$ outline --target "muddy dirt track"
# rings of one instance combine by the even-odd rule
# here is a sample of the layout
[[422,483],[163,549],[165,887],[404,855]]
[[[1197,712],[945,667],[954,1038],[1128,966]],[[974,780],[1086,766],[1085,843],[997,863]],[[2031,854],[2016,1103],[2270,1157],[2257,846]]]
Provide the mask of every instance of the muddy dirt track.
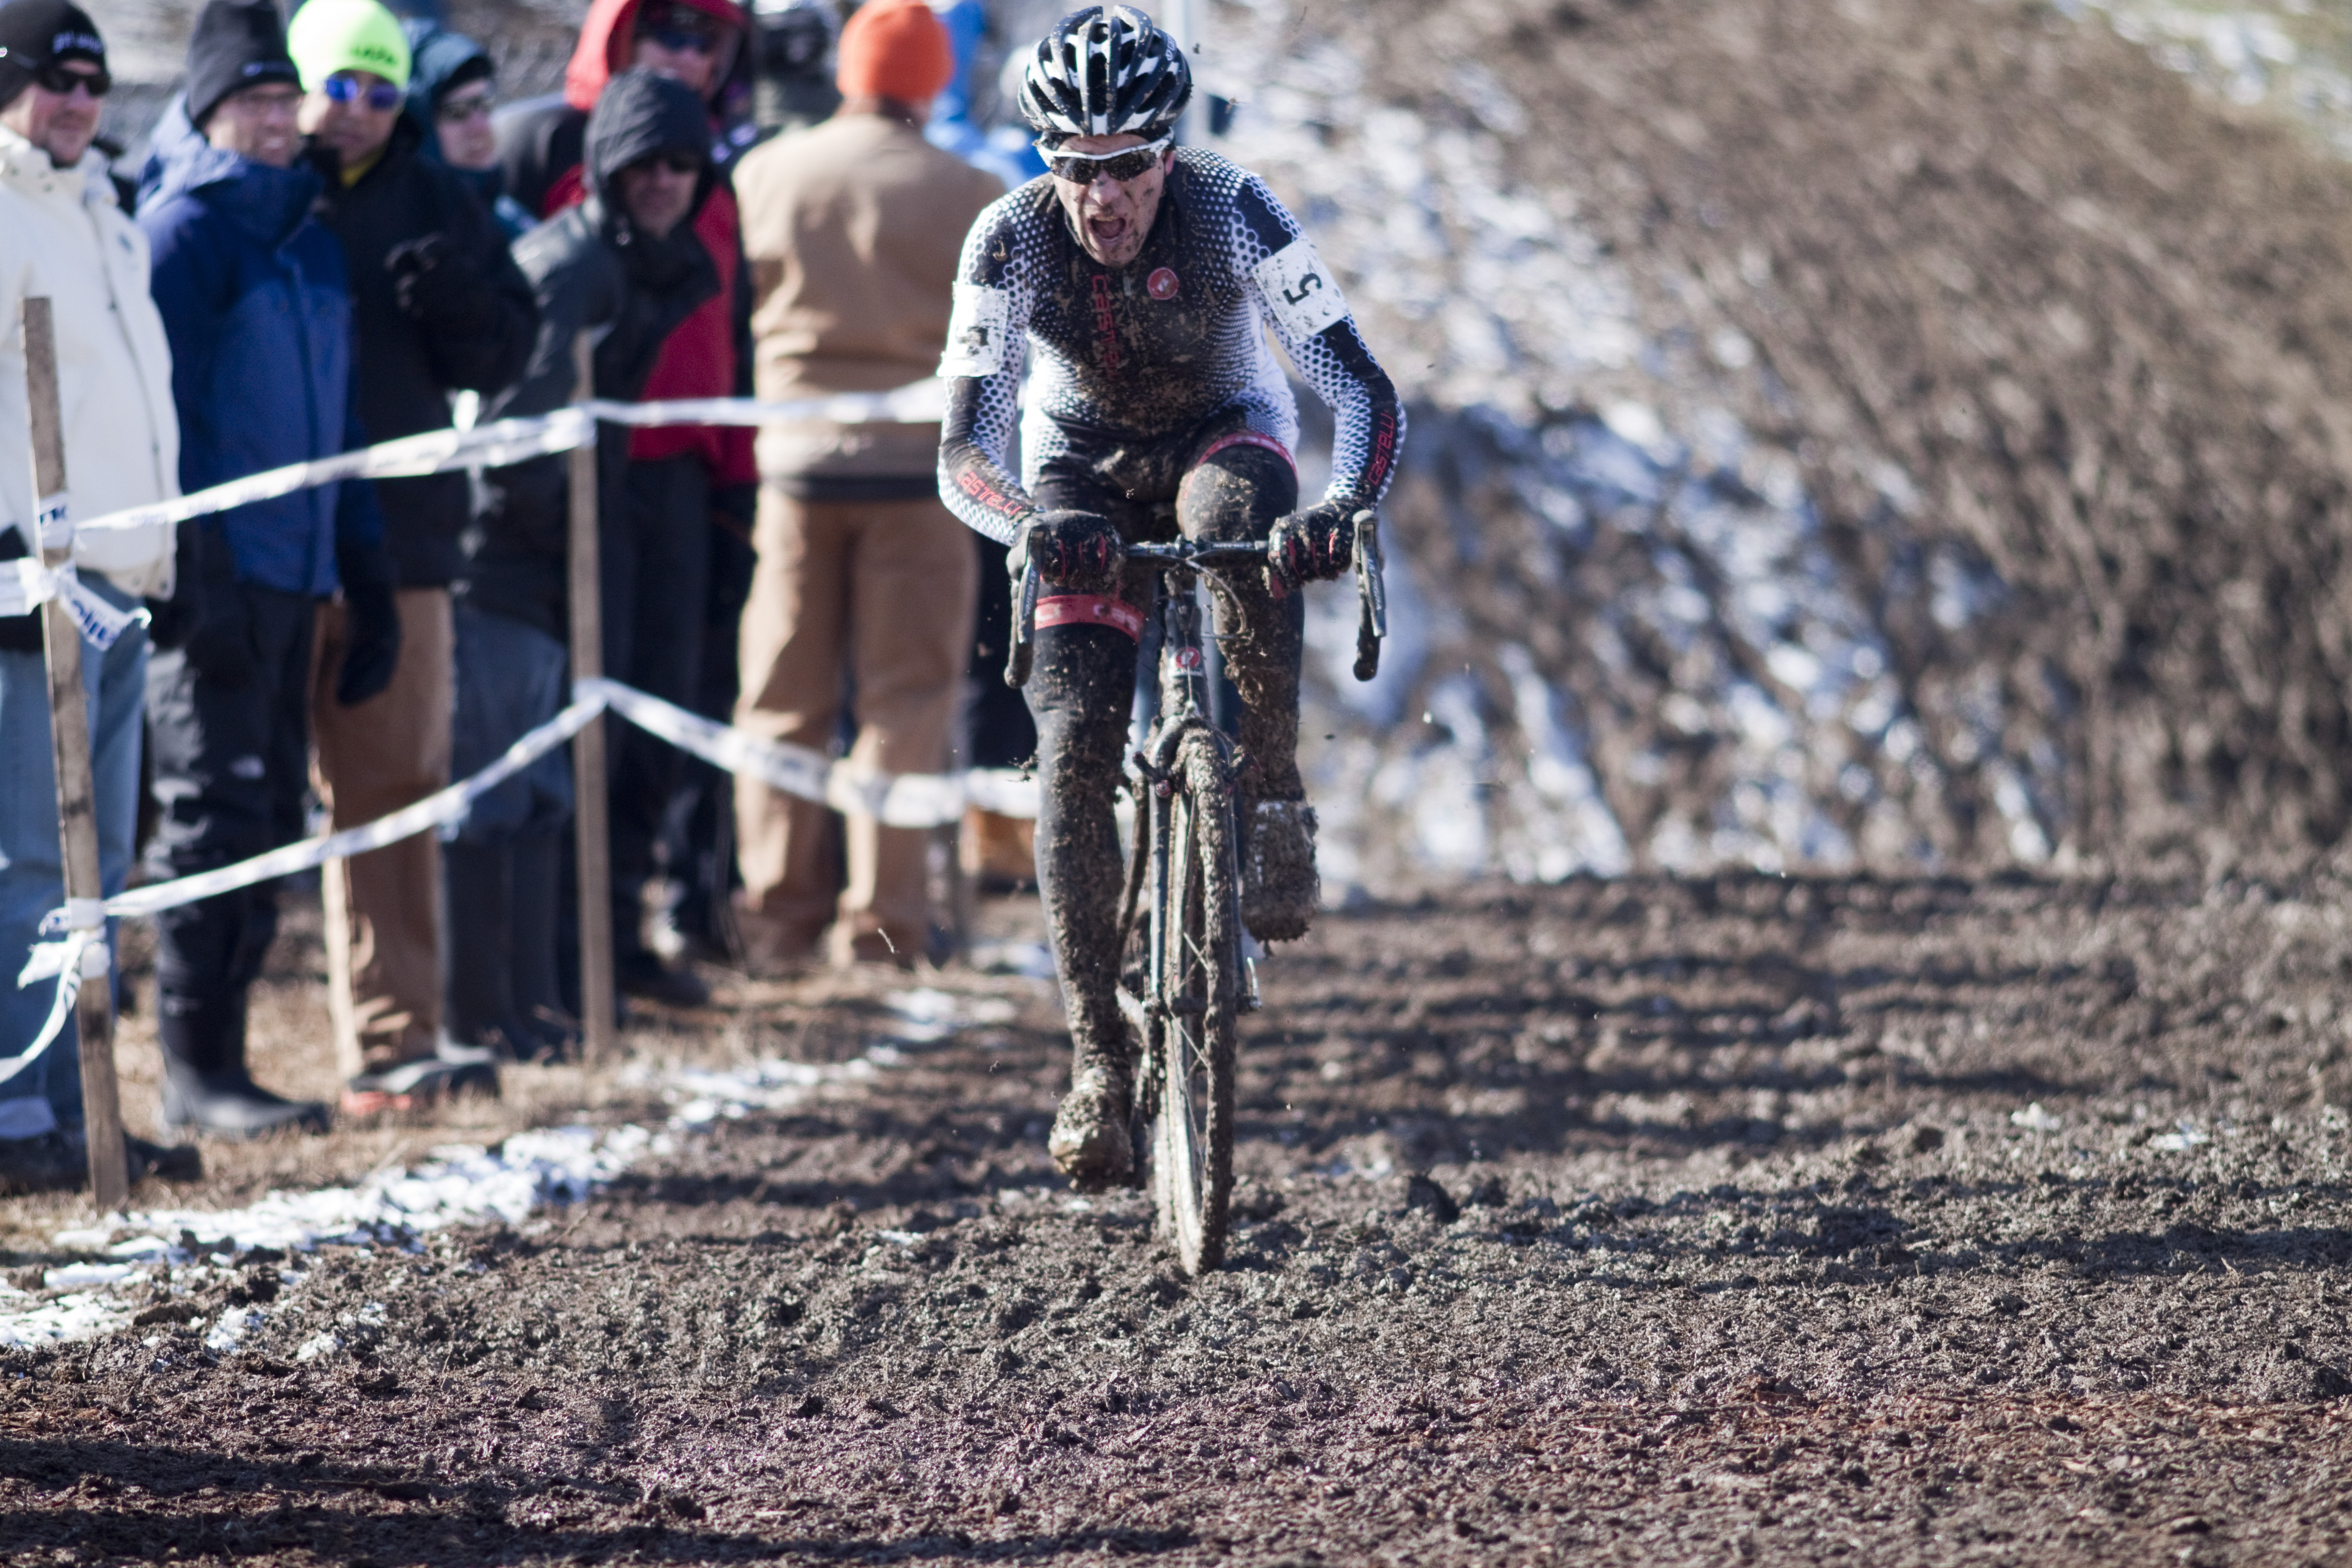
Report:
[[[1049,1174],[1040,1143],[1061,1077],[1053,1000],[1035,981],[946,976],[985,1023],[780,1114],[720,1124],[589,1201],[520,1227],[443,1235],[415,1253],[330,1249],[236,1356],[208,1356],[193,1329],[159,1322],[93,1345],[0,1362],[0,1552],[16,1563],[145,1558],[361,1563],[1074,1560],[1150,1555],[1174,1562],[1811,1561],[2341,1562],[2352,1533],[2352,1339],[2344,1119],[2344,886],[1744,879],[1486,889],[1335,916],[1267,972],[1269,1009],[1246,1034],[1244,1226],[1225,1272],[1185,1284],[1134,1199],[1080,1205]],[[851,1060],[869,1049],[878,1008],[857,986],[818,978],[735,994],[732,1008],[635,1037],[641,1049]],[[298,1362],[322,1328],[346,1348]]]

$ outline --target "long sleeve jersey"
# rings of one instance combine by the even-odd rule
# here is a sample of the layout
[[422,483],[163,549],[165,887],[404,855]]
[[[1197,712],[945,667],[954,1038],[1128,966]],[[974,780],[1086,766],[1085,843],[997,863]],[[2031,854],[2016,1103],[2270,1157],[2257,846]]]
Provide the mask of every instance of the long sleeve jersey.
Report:
[[[1221,412],[1238,411],[1244,427],[1296,448],[1297,409],[1260,323],[1270,323],[1297,369],[1337,415],[1329,500],[1372,506],[1388,489],[1401,447],[1405,419],[1391,381],[1371,355],[1332,278],[1293,218],[1257,177],[1212,152],[1181,148],[1142,251],[1122,268],[1105,268],[1084,251],[1045,176],[1013,191],[982,212],[964,243],[941,374],[950,384],[940,458],[940,496],[971,529],[1009,545],[1037,506],[1028,496],[1045,463],[1060,453],[1179,437]],[[1010,453],[1025,343],[1035,356],[1021,479],[1013,477]]]

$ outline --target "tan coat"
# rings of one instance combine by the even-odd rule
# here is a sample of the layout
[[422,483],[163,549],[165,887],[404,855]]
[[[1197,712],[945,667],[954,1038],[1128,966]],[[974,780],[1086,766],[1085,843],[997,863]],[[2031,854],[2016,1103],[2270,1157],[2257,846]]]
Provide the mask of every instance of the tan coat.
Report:
[[[999,179],[927,142],[919,130],[880,114],[846,115],[765,143],[744,156],[734,176],[754,283],[755,386],[766,400],[889,390],[932,375],[945,340],[961,246],[975,217],[1004,190]],[[763,479],[918,477],[936,471],[938,426],[844,426],[812,422],[764,428],[759,444]]]

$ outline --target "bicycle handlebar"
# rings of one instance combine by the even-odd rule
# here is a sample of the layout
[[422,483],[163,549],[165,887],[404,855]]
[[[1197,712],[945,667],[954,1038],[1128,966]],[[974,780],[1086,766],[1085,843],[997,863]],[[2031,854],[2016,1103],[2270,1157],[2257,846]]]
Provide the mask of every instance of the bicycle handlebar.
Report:
[[1265,556],[1268,545],[1263,541],[1227,542],[1187,541],[1158,543],[1139,543],[1127,546],[1125,553],[1129,559],[1150,560],[1182,564],[1188,564],[1226,556]]
[[[1376,514],[1368,510],[1355,515],[1354,568],[1360,607],[1355,679],[1370,681],[1377,674],[1381,642],[1387,634],[1387,605]],[[1034,562],[1026,563],[1012,605],[1012,636],[1004,678],[1007,686],[1018,689],[1025,684],[1031,667],[1036,605],[1043,593],[1042,576]],[[1264,541],[1209,542],[1181,540],[1173,542],[1127,545],[1125,558],[1181,565],[1196,564],[1223,558],[1264,557],[1268,547]]]

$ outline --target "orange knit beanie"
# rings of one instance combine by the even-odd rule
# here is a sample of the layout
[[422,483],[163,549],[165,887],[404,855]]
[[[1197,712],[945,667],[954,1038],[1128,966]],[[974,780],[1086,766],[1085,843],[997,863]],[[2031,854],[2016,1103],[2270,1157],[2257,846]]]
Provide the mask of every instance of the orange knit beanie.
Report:
[[867,0],[850,18],[840,37],[836,84],[845,97],[881,96],[913,104],[925,103],[944,89],[954,77],[954,60],[948,33],[926,0]]

